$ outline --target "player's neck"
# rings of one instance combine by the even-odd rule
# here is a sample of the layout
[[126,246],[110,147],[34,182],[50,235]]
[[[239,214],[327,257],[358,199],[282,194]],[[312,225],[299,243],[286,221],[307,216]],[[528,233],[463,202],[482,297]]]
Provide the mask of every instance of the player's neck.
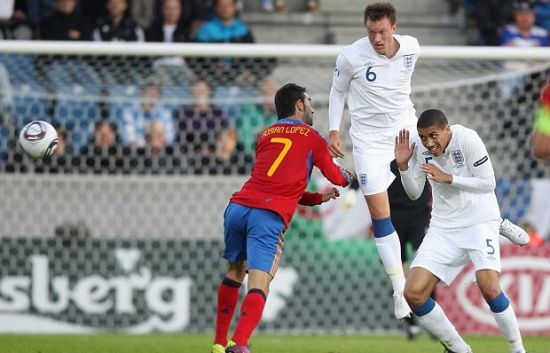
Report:
[[393,40],[391,48],[387,51],[386,55],[388,59],[390,59],[394,57],[397,53],[400,47],[400,44],[394,37]]

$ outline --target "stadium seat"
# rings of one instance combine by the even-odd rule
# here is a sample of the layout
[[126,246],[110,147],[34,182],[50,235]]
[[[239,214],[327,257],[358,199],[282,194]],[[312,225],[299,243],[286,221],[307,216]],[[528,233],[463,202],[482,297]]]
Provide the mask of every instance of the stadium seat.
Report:
[[215,88],[213,95],[213,103],[218,106],[223,108],[226,112],[228,119],[231,124],[234,124],[240,112],[240,108],[243,104],[248,102],[257,97],[257,93],[256,89],[252,87],[232,86],[219,86]]
[[159,65],[154,68],[153,76],[158,78],[163,85],[168,86],[187,85],[189,81],[193,79],[193,71],[186,65]]
[[14,84],[22,84],[32,82],[36,82],[40,81],[39,76],[36,71],[33,56],[29,55],[15,54],[0,54],[0,63],[4,65],[8,69],[10,81]]
[[131,84],[127,85],[110,85],[107,87],[108,103],[108,119],[116,126],[118,131],[122,131],[123,123],[123,119],[122,114],[124,107],[133,104],[140,96],[140,88],[136,85]]
[[76,59],[70,59],[68,60],[57,60],[48,66],[46,72],[46,76],[51,84],[58,90],[63,86],[72,85],[91,85],[100,86],[102,83],[101,79],[97,72],[89,65],[84,61]]
[[50,98],[46,89],[40,84],[38,82],[29,80],[25,83],[12,83],[13,95],[13,104],[10,108],[10,110],[14,124],[17,130],[21,129],[26,124],[34,120],[50,120]]
[[87,143],[92,133],[94,123],[101,118],[101,109],[99,104],[100,94],[100,87],[95,85],[81,85],[76,84],[72,85],[59,86],[56,93],[56,102],[53,117],[54,123],[63,128],[70,134],[71,143],[68,147],[69,152],[78,153],[83,146]]
[[164,106],[169,110],[173,110],[182,105],[190,103],[189,99],[190,97],[189,88],[189,84],[182,84],[180,85],[170,85],[162,86],[161,100]]

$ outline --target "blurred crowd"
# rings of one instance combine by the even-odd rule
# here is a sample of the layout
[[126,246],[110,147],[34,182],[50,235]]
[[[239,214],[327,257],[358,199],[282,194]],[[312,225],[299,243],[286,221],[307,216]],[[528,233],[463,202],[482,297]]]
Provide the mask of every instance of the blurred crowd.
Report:
[[548,46],[550,26],[550,0],[449,0],[451,15],[456,15],[462,8],[466,18],[472,20],[475,25],[477,32],[476,44],[487,46],[506,46],[529,47]]
[[[48,172],[230,174],[247,174],[251,168],[257,134],[276,120],[273,104],[273,97],[279,83],[269,78],[277,63],[271,58],[95,57],[1,55],[0,60],[0,170],[11,172],[39,171]],[[0,4],[0,39],[9,40],[26,39],[72,41],[88,41],[236,43],[255,43],[255,38],[252,28],[239,17],[246,6],[242,0],[3,0]],[[448,0],[451,15],[462,9],[477,27],[479,45],[526,46],[549,46],[550,14],[550,0],[517,1],[513,0]],[[26,123],[34,119],[50,120],[59,130],[60,142],[56,156],[46,162],[30,163],[16,146],[17,131]],[[285,0],[253,0],[257,8],[267,12],[287,12]],[[503,83],[503,97],[509,97],[521,90],[522,82],[509,80]],[[319,11],[318,0],[304,0],[304,11]],[[27,92],[29,97],[15,95],[10,99],[8,92]],[[520,63],[509,62],[507,67],[515,70]],[[78,98],[83,95],[93,97],[89,100]]]
[[[105,107],[106,111],[97,110],[89,125],[82,120],[62,123],[59,118],[52,120],[58,131],[58,146],[54,156],[41,161],[31,162],[17,146],[17,129],[8,129],[4,137],[8,142],[6,148],[0,151],[0,170],[7,172],[88,173],[165,174],[206,174],[211,175],[248,174],[252,166],[257,135],[266,127],[274,123],[277,119],[273,100],[279,84],[269,79],[263,79],[256,92],[251,92],[256,98],[239,103],[217,104],[212,101],[212,88],[205,80],[197,79],[190,82],[190,97],[182,104],[169,106],[162,101],[162,86],[155,82],[148,82],[141,86],[139,99]],[[10,125],[9,114],[0,115],[0,128]],[[91,134],[86,133],[89,127]]]
[[[0,112],[0,168],[8,172],[55,172],[221,174],[247,174],[251,168],[257,133],[276,120],[272,101],[278,84],[266,78],[275,64],[273,59],[195,58],[168,57],[158,58],[106,58],[4,56],[0,58],[0,77],[5,67],[8,87],[0,95],[6,101],[6,93],[26,89],[36,92],[54,92],[54,98],[26,100],[16,96]],[[17,0],[1,2],[0,8],[0,38],[11,39],[178,42],[233,43],[254,43],[253,31],[238,17],[241,2],[233,0],[200,1],[196,0],[48,0],[34,1]],[[32,118],[53,121],[59,132],[59,145],[55,157],[44,162],[30,163],[16,146],[17,131]],[[265,11],[285,11],[285,2],[275,1],[269,9],[266,1],[262,1]],[[124,93],[122,102],[116,101],[120,87],[127,90],[137,87],[138,94],[129,96]],[[88,94],[97,100],[85,101],[70,98]],[[226,100],[220,104],[214,103],[213,96]],[[244,94],[248,99],[237,102]],[[315,10],[309,1],[308,9]],[[167,104],[167,96],[173,99]]]
[[[176,42],[198,41],[203,42],[253,42],[253,36],[247,25],[234,16],[243,9],[243,0],[26,0],[3,0],[0,4],[0,39],[13,39],[121,41]],[[286,11],[287,7],[284,0],[255,0],[261,3],[261,8],[267,12]],[[320,8],[317,0],[304,0],[307,11],[316,11]]]

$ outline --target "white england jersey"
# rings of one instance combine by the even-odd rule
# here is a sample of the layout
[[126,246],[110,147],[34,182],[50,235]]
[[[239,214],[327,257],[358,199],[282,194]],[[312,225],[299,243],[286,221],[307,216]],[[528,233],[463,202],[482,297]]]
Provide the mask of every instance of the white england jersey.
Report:
[[[415,125],[416,118],[412,102],[410,98],[411,88],[411,79],[420,50],[419,44],[416,38],[405,35],[394,35],[400,46],[398,51],[394,57],[389,58],[376,52],[367,37],[363,38],[344,48],[337,59],[329,101],[329,130],[338,130],[341,122],[346,94],[351,117],[352,130],[368,133],[392,130],[399,126]],[[410,110],[411,114],[402,114]]]
[[500,211],[494,191],[496,183],[493,168],[485,146],[481,139],[475,131],[459,125],[451,125],[452,136],[449,144],[442,155],[435,157],[422,144],[417,134],[412,134],[410,142],[416,142],[417,148],[410,161],[408,171],[401,172],[402,182],[405,190],[411,199],[415,199],[420,196],[427,178],[426,173],[419,168],[422,163],[429,163],[437,167],[445,173],[454,175],[452,184],[446,184],[430,181],[433,199],[432,215],[430,226],[449,229],[469,227],[481,223],[500,219]]

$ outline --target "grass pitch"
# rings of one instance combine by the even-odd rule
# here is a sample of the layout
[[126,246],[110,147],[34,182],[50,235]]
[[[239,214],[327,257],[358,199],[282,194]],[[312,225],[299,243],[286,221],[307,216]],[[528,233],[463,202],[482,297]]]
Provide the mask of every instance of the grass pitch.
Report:
[[[212,335],[201,334],[155,335],[133,336],[108,334],[84,336],[78,335],[0,335],[0,353],[210,353]],[[417,340],[411,342],[400,336],[302,336],[264,335],[260,334],[253,337],[252,342],[253,353],[438,353],[444,352],[442,346],[437,342],[423,336]],[[467,342],[472,346],[474,353],[505,353],[509,351],[507,345],[502,337],[466,337]],[[550,337],[527,337],[523,340],[529,353],[550,353]]]

